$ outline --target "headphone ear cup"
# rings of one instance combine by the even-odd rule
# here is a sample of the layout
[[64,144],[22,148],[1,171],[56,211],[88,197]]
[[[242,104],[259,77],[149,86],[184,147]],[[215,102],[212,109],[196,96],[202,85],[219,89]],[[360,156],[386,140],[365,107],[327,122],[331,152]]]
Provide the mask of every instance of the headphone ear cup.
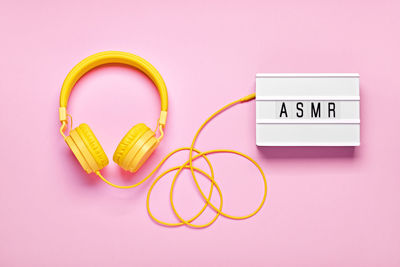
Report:
[[132,172],[136,172],[144,163],[147,160],[158,145],[158,140],[155,136],[155,133],[148,127],[142,123],[134,126],[129,131],[123,138],[119,144],[114,154],[113,159],[117,164],[125,170]]
[[77,128],[73,129],[65,140],[68,145],[80,163],[87,173],[91,173],[99,170],[105,167],[109,162],[107,157],[104,151],[99,142],[90,128],[87,124],[80,124]]

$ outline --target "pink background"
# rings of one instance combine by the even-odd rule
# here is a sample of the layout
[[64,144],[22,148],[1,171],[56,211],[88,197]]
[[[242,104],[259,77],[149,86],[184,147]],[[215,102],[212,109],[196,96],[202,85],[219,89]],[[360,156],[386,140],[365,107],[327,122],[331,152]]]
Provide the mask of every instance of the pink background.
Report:
[[[400,5],[398,1],[199,1],[191,3],[175,1],[17,1],[0,0],[0,148],[0,266],[193,266],[400,266],[400,203],[399,124],[398,109],[400,98],[399,68],[400,56]],[[172,149],[189,144],[197,128],[206,117],[222,105],[253,92],[256,72],[358,72],[361,76],[361,147],[354,148],[256,148],[255,143],[255,102],[250,102],[236,107],[221,115],[206,128],[197,145],[199,149],[229,148],[248,153],[258,161],[268,176],[269,192],[266,204],[258,215],[248,220],[237,221],[221,218],[210,228],[197,230],[186,227],[166,228],[155,223],[146,215],[145,200],[150,181],[135,189],[123,191],[109,187],[93,175],[86,175],[58,133],[58,101],[61,85],[68,71],[84,57],[103,50],[120,50],[135,53],[149,60],[162,74],[169,89],[170,105],[166,137],[154,155],[136,177],[122,171],[112,162],[103,173],[113,181],[122,184],[133,183],[149,171]],[[120,66],[98,68],[83,78],[73,91],[69,107],[75,125],[87,122],[99,138],[110,159],[120,139],[135,123],[144,122],[153,128],[159,112],[159,99],[156,91],[146,77],[134,70]],[[233,214],[245,214],[256,206],[262,194],[261,181],[255,169],[244,160],[228,155],[212,156],[218,181],[224,193],[224,210]],[[196,213],[203,204],[186,171],[178,182],[176,196],[177,207],[186,218]],[[168,197],[171,174],[155,190],[151,206],[158,217],[172,222],[176,220],[169,206]],[[182,163],[186,155],[180,155],[168,162],[164,168]],[[208,211],[198,222],[205,222],[214,214]]]

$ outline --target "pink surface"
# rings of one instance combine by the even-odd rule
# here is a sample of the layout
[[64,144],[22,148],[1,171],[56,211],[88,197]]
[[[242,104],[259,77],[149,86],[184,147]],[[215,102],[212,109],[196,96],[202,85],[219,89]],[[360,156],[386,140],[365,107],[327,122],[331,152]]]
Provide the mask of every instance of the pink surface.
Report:
[[[4,1],[0,1],[0,130],[1,163],[0,196],[0,266],[7,266],[269,266],[400,266],[400,200],[399,127],[398,108],[400,99],[399,64],[400,60],[399,15],[400,6],[398,1],[225,1],[201,1],[197,3],[153,1]],[[232,148],[253,155],[268,175],[269,193],[266,204],[259,214],[249,220],[237,221],[221,218],[212,227],[202,230],[161,227],[148,217],[145,207],[145,198],[150,182],[136,189],[123,191],[109,187],[94,176],[85,174],[58,133],[58,101],[61,84],[69,70],[81,59],[96,52],[111,49],[132,52],[149,60],[163,74],[169,90],[170,108],[166,138],[139,175],[144,175],[169,151],[183,145],[189,145],[195,130],[208,115],[226,103],[253,92],[256,72],[358,72],[361,76],[362,146],[355,148],[256,148],[255,143],[255,102],[237,106],[212,122],[200,137],[197,147],[201,149]],[[134,70],[119,66],[99,68],[81,80],[73,92],[69,108],[76,125],[87,122],[97,135],[110,159],[120,139],[135,123],[144,122],[153,128],[159,112],[158,96],[149,80]],[[217,177],[225,196],[224,209],[232,214],[244,214],[256,206],[262,194],[261,182],[254,167],[234,156],[213,156]],[[177,208],[186,216],[194,215],[203,204],[186,172],[177,185]],[[168,204],[169,182],[173,177],[169,176],[155,190],[152,207],[159,218],[176,221]],[[140,179],[122,171],[112,162],[104,173],[115,182],[127,184]],[[183,155],[169,161],[166,166],[178,165],[184,159]],[[208,212],[200,221],[210,219],[213,212]]]

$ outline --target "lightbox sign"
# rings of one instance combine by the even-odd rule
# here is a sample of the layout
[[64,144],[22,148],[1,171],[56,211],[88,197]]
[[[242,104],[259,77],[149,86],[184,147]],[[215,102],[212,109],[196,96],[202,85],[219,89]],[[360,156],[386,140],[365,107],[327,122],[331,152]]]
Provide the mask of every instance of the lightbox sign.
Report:
[[360,109],[359,74],[303,74],[294,73],[290,74],[256,74],[256,142],[258,146],[360,146]]

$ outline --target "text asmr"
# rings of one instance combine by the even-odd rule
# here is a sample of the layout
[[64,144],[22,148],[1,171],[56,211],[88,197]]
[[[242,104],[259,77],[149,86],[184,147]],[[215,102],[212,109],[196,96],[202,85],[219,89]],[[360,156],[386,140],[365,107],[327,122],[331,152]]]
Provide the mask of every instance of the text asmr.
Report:
[[277,103],[277,108],[276,112],[277,118],[288,118],[293,119],[297,118],[318,119],[332,119],[338,117],[337,110],[338,103],[331,101],[281,101]]

